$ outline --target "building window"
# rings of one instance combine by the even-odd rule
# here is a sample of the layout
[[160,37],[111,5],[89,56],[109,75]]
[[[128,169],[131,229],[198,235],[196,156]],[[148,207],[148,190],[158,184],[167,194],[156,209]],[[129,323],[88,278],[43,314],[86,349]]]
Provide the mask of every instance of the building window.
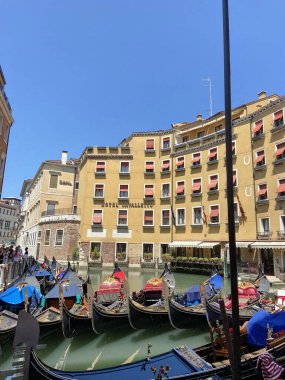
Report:
[[259,150],[261,151],[256,152],[256,156],[255,163],[256,167],[260,167],[265,165],[265,151],[263,150]]
[[222,125],[217,125],[219,126],[215,126],[215,132],[217,132],[221,130],[222,130]]
[[165,198],[169,198],[170,196],[170,184],[168,183],[164,184],[162,184],[162,196],[160,197]]
[[258,194],[257,194],[259,202],[260,201],[269,199],[268,198],[268,189],[267,184],[262,184],[258,185]]
[[185,209],[177,209],[176,212],[176,225],[179,226],[185,225]]
[[125,198],[125,199],[129,197],[129,190],[128,185],[122,184],[120,185],[119,186],[119,198]]
[[238,184],[237,179],[237,171],[235,170],[233,170],[233,186],[236,187],[237,187],[237,182]]
[[100,226],[102,225],[103,215],[103,210],[94,210],[93,213],[93,225],[96,226]]
[[145,164],[145,173],[154,173],[154,162],[152,161],[146,161]]
[[118,210],[118,220],[117,224],[120,225],[124,225],[124,226],[128,225],[128,210]]
[[3,229],[3,220],[0,220],[0,229]]
[[215,148],[213,148],[209,150],[208,159],[208,163],[215,162],[216,162],[218,158],[218,153],[217,153],[218,151],[216,146]]
[[192,193],[195,194],[201,194],[201,185],[202,179],[200,178],[194,178],[192,182]]
[[10,229],[10,226],[11,222],[9,221],[5,221],[4,229]]
[[78,210],[77,205],[73,205],[73,214],[75,214],[76,215]]
[[44,243],[45,246],[49,246],[50,245],[50,241],[51,231],[49,230],[45,230]]
[[182,142],[184,143],[188,142],[190,138],[189,135],[184,136],[182,138]]
[[281,160],[285,158],[285,142],[283,142],[281,143],[276,145],[276,150],[275,154],[277,162],[279,160]]
[[54,202],[49,202],[48,200],[47,204],[46,215],[55,215],[56,205],[56,203]]
[[147,139],[146,141],[146,145],[145,150],[148,151],[153,151],[155,148],[155,143],[154,139]]
[[39,230],[37,236],[39,238],[41,238],[41,230]]
[[193,225],[201,225],[203,224],[202,207],[197,207],[193,208]]
[[162,244],[161,243],[160,248],[161,255],[165,255],[169,253],[169,245],[167,244]]
[[120,162],[120,173],[124,174],[129,173],[130,173],[130,163],[127,161],[124,161]]
[[56,230],[56,235],[55,244],[56,246],[60,246],[63,245],[63,231],[61,228],[60,230]]
[[215,191],[219,190],[218,175],[212,175],[210,176],[209,177],[209,184],[208,186],[209,192],[214,191]]
[[258,137],[262,135],[263,133],[263,120],[258,120],[260,121],[255,122],[253,132],[253,137]]
[[169,172],[170,170],[170,160],[166,160],[162,161],[162,172]]
[[283,215],[281,215],[280,218],[280,232],[279,234],[281,238],[282,236],[285,237],[285,216]]
[[164,137],[162,140],[162,149],[165,150],[170,149],[170,137]]
[[270,233],[270,222],[269,218],[261,218],[260,220],[261,232],[264,236],[268,236]]
[[95,192],[94,197],[97,198],[104,198],[104,184],[95,184]]
[[285,197],[285,179],[279,179],[278,181],[277,196],[278,197],[283,197],[281,198]]
[[181,170],[185,168],[184,157],[178,157],[176,161],[176,170]]
[[143,246],[143,259],[148,261],[152,261],[153,259],[153,244],[151,243],[144,243]]
[[75,190],[79,190],[79,183],[77,180],[75,183]]
[[210,224],[219,224],[220,220],[219,210],[219,206],[217,205],[213,205],[215,206],[210,206]]
[[283,110],[280,110],[275,113],[274,114],[274,121],[273,128],[278,128],[284,125],[283,112]]
[[153,226],[154,224],[153,214],[153,210],[144,210],[144,226]]
[[100,258],[101,254],[101,242],[91,242],[90,247],[90,258],[93,260],[98,260]]
[[170,210],[162,210],[161,219],[161,225],[164,226],[170,226]]
[[153,199],[154,195],[154,185],[145,185],[144,194],[144,198],[147,199]]
[[127,256],[127,243],[116,243],[116,259],[120,261],[122,261],[126,260]]
[[203,138],[201,137],[205,136],[205,131],[201,131],[197,133],[197,138]]
[[185,196],[185,183],[184,181],[180,181],[178,182],[177,183],[176,192],[176,196]]
[[0,134],[2,133],[3,121],[3,117],[1,113],[0,115]]
[[54,188],[56,189],[58,185],[58,174],[50,174],[49,188]]
[[192,156],[192,167],[199,166],[201,165],[201,153],[199,152],[197,153],[193,153]]
[[105,174],[105,170],[106,164],[104,161],[97,161],[96,166],[96,173],[101,174]]

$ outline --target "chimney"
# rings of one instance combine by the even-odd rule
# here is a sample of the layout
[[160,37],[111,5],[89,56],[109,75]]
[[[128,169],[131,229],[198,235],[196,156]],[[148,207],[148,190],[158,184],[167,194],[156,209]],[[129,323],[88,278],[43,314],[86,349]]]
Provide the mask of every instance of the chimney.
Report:
[[62,152],[61,159],[61,163],[62,165],[66,165],[67,159],[67,155],[68,151],[63,150]]
[[260,91],[262,92],[258,93],[258,99],[262,99],[266,97],[266,91]]
[[200,114],[199,113],[196,117],[197,122],[198,121],[201,121],[202,119],[202,115]]

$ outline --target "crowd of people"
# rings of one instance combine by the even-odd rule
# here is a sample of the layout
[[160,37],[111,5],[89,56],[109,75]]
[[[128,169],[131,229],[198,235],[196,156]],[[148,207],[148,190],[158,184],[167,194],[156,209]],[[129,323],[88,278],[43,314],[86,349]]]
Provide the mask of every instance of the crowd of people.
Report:
[[23,259],[27,259],[29,255],[28,248],[28,247],[25,248],[23,253],[23,251],[20,245],[19,245],[15,247],[13,245],[9,246],[6,246],[3,244],[0,249],[0,264],[5,264],[9,262],[15,262],[19,261]]

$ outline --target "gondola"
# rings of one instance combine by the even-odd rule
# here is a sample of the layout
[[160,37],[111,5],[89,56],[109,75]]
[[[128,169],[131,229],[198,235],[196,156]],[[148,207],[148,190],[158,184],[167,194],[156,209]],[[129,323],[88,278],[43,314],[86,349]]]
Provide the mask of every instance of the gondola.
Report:
[[159,325],[169,323],[167,298],[172,292],[175,286],[175,280],[172,273],[166,264],[164,271],[159,278],[153,278],[148,281],[140,292],[133,292],[132,297],[129,297],[129,305],[128,309],[129,315],[129,322],[132,328],[137,329],[146,329],[151,324],[157,324]]
[[10,339],[10,338],[14,333],[17,325],[18,315],[19,311],[23,309],[30,310],[37,308],[41,300],[42,296],[39,289],[40,287],[39,283],[36,278],[32,276],[25,277],[25,279],[21,278],[21,282],[19,282],[7,288],[0,296],[0,344],[2,344]]
[[71,268],[69,264],[65,270],[58,273],[56,277],[57,281],[52,288],[43,298],[41,304],[37,309],[33,311],[33,315],[37,320],[40,326],[41,334],[51,333],[61,328],[61,323],[62,319],[60,309],[60,295],[59,284],[63,282],[63,281],[67,281],[75,275]]
[[[81,380],[93,379],[104,380],[115,380],[119,379],[130,380],[150,380],[158,377],[158,373],[162,374],[161,378],[186,380],[195,379],[232,379],[231,367],[225,339],[220,333],[220,329],[211,329],[211,337],[215,338],[211,343],[193,350],[185,345],[162,354],[151,357],[149,352],[144,360],[105,369],[78,371],[63,371],[52,368],[46,365],[38,358],[35,350],[39,333],[39,329],[34,318],[25,312],[21,312],[14,342],[14,349],[24,343],[27,348],[24,354],[26,359],[21,370],[27,376],[23,379],[36,380],[40,379],[53,380],[57,379],[66,380],[74,379]],[[261,379],[261,374],[256,367],[257,361],[260,362],[264,356],[270,354],[281,367],[285,365],[285,337],[284,312],[282,314],[257,318],[258,325],[254,322],[248,328],[248,333],[241,335],[241,348],[243,353],[241,364],[241,374],[240,378],[248,380]],[[272,328],[269,334],[266,325],[269,318]],[[253,339],[253,346],[247,343],[248,339]],[[250,335],[258,329],[259,334]],[[260,341],[261,345],[256,346]],[[15,371],[20,371],[18,367]],[[13,373],[13,369],[8,372]],[[260,340],[261,334],[263,338]]]
[[62,293],[62,299],[60,303],[60,307],[62,319],[62,331],[65,338],[70,338],[80,334],[81,333],[88,330],[92,331],[91,312],[91,303],[92,296],[90,288],[86,282],[84,283],[75,273],[74,276],[67,281],[69,282],[64,282],[60,285]]
[[[274,309],[274,302],[267,296],[270,284],[268,280],[264,276],[263,281],[262,290],[255,287],[255,285],[251,283],[247,282],[243,282],[239,284],[238,288],[239,310],[239,322],[241,326],[245,322],[250,320],[255,313],[261,309],[264,309],[270,311]],[[206,298],[206,305],[207,319],[210,326],[213,327],[217,325],[217,320],[220,324],[222,320],[219,303],[219,294]],[[230,325],[232,325],[232,301],[230,296],[225,298],[225,305],[227,318]]]
[[97,335],[108,331],[113,328],[124,327],[129,326],[128,309],[129,285],[126,279],[125,275],[116,264],[112,275],[103,281],[100,285],[94,296],[92,312],[92,324],[93,330]]
[[171,325],[175,328],[180,328],[180,329],[192,327],[198,322],[199,324],[203,323],[207,324],[206,314],[205,295],[211,295],[215,294],[221,290],[222,286],[222,278],[216,271],[212,276],[201,285],[193,285],[181,296],[172,294],[172,295],[168,300],[168,314]]

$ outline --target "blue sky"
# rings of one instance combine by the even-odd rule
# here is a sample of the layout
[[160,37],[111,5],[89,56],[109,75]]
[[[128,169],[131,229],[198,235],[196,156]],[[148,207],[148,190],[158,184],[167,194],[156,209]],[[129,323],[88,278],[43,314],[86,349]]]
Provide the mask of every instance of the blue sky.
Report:
[[[210,76],[213,84],[213,113],[224,109],[223,80],[222,0],[48,0],[43,1],[33,0],[0,0],[1,13],[0,60],[7,82],[6,91],[13,109],[14,123],[11,131],[3,192],[3,196],[18,196],[24,179],[32,177],[43,160],[60,158],[62,149],[68,150],[69,157],[79,157],[86,146],[116,145],[133,131],[157,130],[170,128],[172,123],[193,120],[199,112],[205,117],[209,116],[209,91],[202,79]],[[269,93],[284,94],[284,28],[285,0],[229,0],[230,10],[230,19],[232,74],[232,105],[236,106],[256,98],[259,91],[265,90]]]

